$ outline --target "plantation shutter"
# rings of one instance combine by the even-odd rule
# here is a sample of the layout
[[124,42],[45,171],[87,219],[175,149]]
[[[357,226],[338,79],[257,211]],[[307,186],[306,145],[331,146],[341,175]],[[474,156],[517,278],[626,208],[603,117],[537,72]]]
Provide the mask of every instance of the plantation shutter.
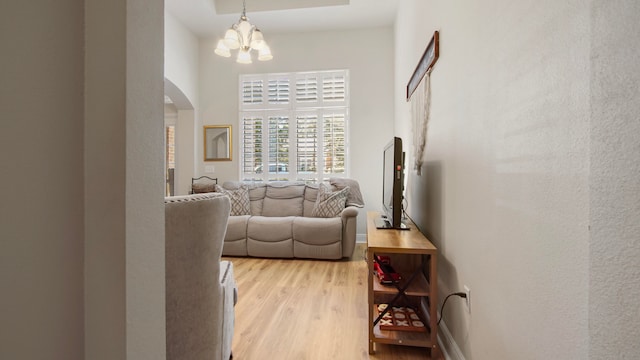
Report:
[[345,174],[346,156],[346,129],[345,114],[342,112],[332,112],[323,114],[323,139],[324,173],[331,174]]
[[323,181],[332,176],[348,176],[348,108],[349,104],[348,70],[310,72],[240,75],[240,136],[241,180],[286,180]]
[[313,113],[299,114],[296,117],[296,140],[297,170],[298,174],[317,174],[318,150],[318,114],[314,112]]
[[279,76],[279,77],[268,80],[268,98],[269,104],[288,104],[290,100],[290,80],[288,76]]
[[241,82],[240,91],[241,108],[245,109],[257,109],[262,107],[264,103],[265,91],[265,82],[262,77],[252,76],[254,77],[249,77]]
[[346,82],[344,74],[331,73],[325,75],[323,79],[322,86],[323,101],[326,103],[342,103],[346,102]]
[[263,119],[261,116],[249,115],[242,116],[241,145],[242,143],[241,156],[242,165],[241,170],[243,174],[253,174],[261,168],[263,161]]
[[296,77],[296,102],[303,106],[309,106],[318,103],[319,99],[319,90],[318,88],[319,76],[315,74],[301,74]]
[[268,119],[269,128],[268,133],[268,169],[269,179],[276,180],[286,180],[286,177],[282,178],[277,174],[288,174],[289,170],[289,157],[290,151],[289,137],[290,131],[289,117],[285,115],[270,115]]

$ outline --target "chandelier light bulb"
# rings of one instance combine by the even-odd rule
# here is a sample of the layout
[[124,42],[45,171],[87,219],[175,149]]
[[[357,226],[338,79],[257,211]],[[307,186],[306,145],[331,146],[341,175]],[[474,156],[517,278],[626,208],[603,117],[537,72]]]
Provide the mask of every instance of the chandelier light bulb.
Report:
[[260,30],[256,28],[252,33],[251,36],[251,41],[250,46],[251,48],[260,51],[265,45],[266,47],[266,43]]
[[270,51],[270,48],[265,44],[259,51],[258,61],[267,61],[272,59],[273,57]]
[[236,62],[243,64],[251,64],[252,62],[251,55],[248,49],[247,50],[241,49],[238,53]]
[[236,49],[240,48],[240,42],[239,38],[238,33],[234,28],[231,28],[226,31],[224,39],[224,43],[228,49]]
[[217,55],[225,57],[229,57],[231,56],[230,49],[225,45],[224,40],[219,40],[216,48],[214,51]]

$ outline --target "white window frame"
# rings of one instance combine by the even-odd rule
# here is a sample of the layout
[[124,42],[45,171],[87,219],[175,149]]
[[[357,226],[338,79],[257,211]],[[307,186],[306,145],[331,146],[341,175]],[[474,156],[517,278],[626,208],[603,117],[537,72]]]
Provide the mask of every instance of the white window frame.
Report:
[[[348,177],[350,170],[349,141],[349,70],[333,70],[331,71],[322,71],[287,73],[253,74],[240,75],[239,82],[239,116],[238,120],[239,152],[240,165],[239,170],[239,179],[244,180],[264,181],[279,180],[323,181],[331,177]],[[324,136],[324,115],[329,113],[339,113],[344,116],[344,173],[324,172],[323,140]],[[316,153],[318,158],[316,162],[317,172],[309,174],[305,173],[298,173],[297,158],[297,118],[298,114],[317,114],[317,142]],[[287,116],[289,120],[288,174],[269,174],[269,116]],[[263,122],[262,132],[262,168],[267,170],[260,173],[245,172],[244,132],[243,119],[250,117],[261,117]],[[316,90],[317,96],[317,101],[297,101],[297,80],[315,76],[319,79]],[[287,102],[279,103],[269,103],[269,80],[275,79],[289,81],[289,97]],[[333,76],[344,80],[344,100],[333,101],[324,99],[323,83],[325,79],[330,81]],[[244,84],[252,81],[262,84],[262,96],[254,97],[252,92],[252,102],[244,104]],[[275,166],[279,167],[277,160]]]

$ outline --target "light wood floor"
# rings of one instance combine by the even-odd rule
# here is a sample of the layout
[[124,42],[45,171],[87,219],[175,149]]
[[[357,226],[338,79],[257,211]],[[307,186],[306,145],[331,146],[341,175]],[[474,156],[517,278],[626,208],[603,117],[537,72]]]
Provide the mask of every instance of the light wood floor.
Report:
[[333,261],[265,259],[247,258],[225,258],[232,261],[240,298],[235,308],[235,330],[232,347],[234,360],[273,359],[283,360],[314,359],[320,360],[337,359],[351,360],[356,359],[429,359],[429,349],[376,344],[376,354],[368,355],[367,298],[366,262],[363,257],[364,245],[359,243],[352,260]]

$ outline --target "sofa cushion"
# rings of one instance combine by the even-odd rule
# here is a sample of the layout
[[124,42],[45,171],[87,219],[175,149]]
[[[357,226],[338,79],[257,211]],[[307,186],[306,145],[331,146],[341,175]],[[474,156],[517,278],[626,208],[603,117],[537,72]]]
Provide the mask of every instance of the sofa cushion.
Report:
[[250,215],[244,215],[240,216],[230,216],[227,226],[227,231],[225,235],[223,249],[223,254],[230,256],[247,256],[246,244],[247,242],[246,238],[247,234],[247,226]]
[[274,199],[281,199],[302,198],[304,194],[305,184],[301,183],[275,182],[267,185],[266,190],[266,197]]
[[249,187],[250,209],[251,215],[258,216],[262,215],[264,200],[266,192],[266,184],[261,184],[257,185],[253,185]]
[[293,252],[292,225],[295,217],[275,217],[253,216],[249,219],[247,230],[247,252],[249,256],[268,257],[293,257]]
[[343,188],[342,190],[334,191],[328,185],[320,184],[318,195],[316,202],[311,215],[314,217],[335,217],[339,216],[343,209],[344,210],[349,189],[348,187]]
[[292,239],[292,229],[294,217],[277,217],[251,216],[248,222],[247,229],[247,237],[256,240],[268,242],[276,242],[284,240]]
[[340,217],[326,218],[300,217],[295,217],[293,225],[294,253],[294,257],[299,258],[334,259],[339,259],[343,256],[342,245],[342,221]]
[[267,184],[265,197],[262,210],[262,215],[270,217],[297,216],[302,216],[303,212],[303,205],[305,185],[303,184],[287,183],[279,184]]
[[295,217],[293,223],[292,234],[294,241],[301,242],[312,245],[325,245],[342,241],[342,222],[339,217],[325,218],[301,217]]
[[317,199],[318,189],[318,183],[312,184],[307,184],[305,188],[304,196],[303,209],[303,217],[311,217],[311,215]]
[[241,186],[237,189],[233,190],[229,190],[222,187],[216,184],[216,191],[222,193],[226,195],[230,198],[231,202],[231,216],[248,215],[250,214],[250,207],[249,192],[247,186]]

